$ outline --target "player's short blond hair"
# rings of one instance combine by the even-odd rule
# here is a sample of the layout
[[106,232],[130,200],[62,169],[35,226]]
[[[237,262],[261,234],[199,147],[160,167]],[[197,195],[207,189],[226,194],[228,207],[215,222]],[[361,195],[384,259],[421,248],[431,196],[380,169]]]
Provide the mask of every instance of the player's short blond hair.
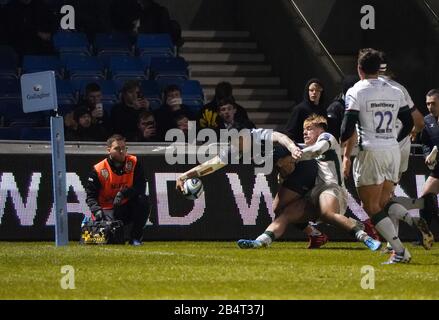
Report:
[[328,124],[326,119],[322,116],[315,114],[313,114],[306,118],[303,124],[304,129],[305,128],[312,125],[317,126],[323,128],[326,132]]

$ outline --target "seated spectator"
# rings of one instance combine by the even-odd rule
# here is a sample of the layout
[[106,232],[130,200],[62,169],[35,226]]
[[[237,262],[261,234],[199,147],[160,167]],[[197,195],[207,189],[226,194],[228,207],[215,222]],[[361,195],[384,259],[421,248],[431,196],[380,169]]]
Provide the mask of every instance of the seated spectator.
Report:
[[307,83],[304,89],[304,97],[303,101],[299,104],[293,107],[292,112],[286,127],[286,134],[294,141],[298,143],[303,143],[303,124],[304,120],[312,114],[315,114],[323,116],[327,119],[327,114],[325,106],[324,97],[324,87],[321,81],[317,79],[310,79]]
[[182,101],[181,92],[180,88],[176,85],[170,85],[164,89],[163,100],[165,102],[159,109],[155,111],[155,116],[158,126],[160,129],[160,135],[165,137],[167,130],[175,127],[174,119],[177,114],[184,114],[189,120],[193,120],[194,118],[187,106],[183,105]]
[[184,42],[182,38],[180,25],[175,20],[171,20],[168,9],[165,7],[160,5],[153,0],[113,0],[111,6],[111,18],[114,29],[119,32],[136,34],[139,33],[168,33],[177,47],[181,47]]
[[84,105],[88,108],[91,113],[92,117],[92,123],[102,125],[109,131],[111,131],[111,125],[110,118],[107,112],[103,109],[102,98],[102,93],[101,89],[99,85],[95,83],[90,83],[85,87]]
[[81,0],[77,0],[70,3],[75,7],[76,18],[75,25],[77,31],[84,32],[91,38],[97,33],[111,33],[111,27],[110,6],[108,0],[89,0],[85,1]]
[[218,129],[220,124],[220,120],[218,116],[218,103],[220,100],[225,98],[233,100],[233,104],[236,108],[237,118],[243,121],[249,120],[247,112],[241,105],[237,104],[233,96],[233,90],[232,85],[228,82],[221,82],[216,85],[215,91],[215,95],[212,101],[211,101],[202,108],[198,116],[197,124],[199,129],[206,128]]
[[93,124],[92,120],[92,116],[88,108],[83,106],[77,108],[74,112],[74,119],[77,124],[77,130],[67,129],[66,132],[66,141],[105,141],[108,137],[108,133],[105,128],[101,125],[97,124]]
[[6,8],[6,19],[7,31],[10,43],[20,55],[43,54],[53,54],[54,50],[51,39],[53,34],[57,27],[57,23],[56,18],[44,1],[40,0],[18,0],[9,2]]
[[147,111],[142,111],[139,116],[137,127],[137,134],[133,137],[132,141],[137,142],[159,142],[163,141],[163,138],[159,136],[154,116],[151,112]]
[[183,43],[181,33],[181,29],[179,25],[175,20],[171,20],[169,12],[167,8],[157,3],[153,0],[139,0],[138,2],[140,7],[137,32],[140,33],[168,33],[171,37],[175,46],[180,47]]
[[[102,100],[102,93],[101,89],[99,85],[95,83],[91,83],[86,86],[84,99],[80,103],[77,107],[85,107],[89,110],[92,117],[92,124],[98,124],[105,127],[108,132],[111,132],[111,123],[110,118],[107,112],[103,109]],[[77,124],[74,119],[74,110],[64,117],[65,126],[72,129],[76,130]]]
[[111,23],[114,31],[124,33],[133,33],[135,28],[135,23],[139,16],[139,5],[137,0],[113,0],[110,5]]
[[240,123],[240,127],[243,128],[252,129],[256,126],[249,120],[243,119],[238,117],[237,110],[236,106],[234,104],[234,100],[230,98],[219,99],[218,104],[219,124],[219,129],[230,129],[234,127],[236,123]]
[[139,115],[142,111],[149,111],[149,101],[144,97],[138,82],[133,80],[130,80],[125,83],[122,89],[122,102],[113,106],[111,113],[111,122],[113,130],[113,133],[122,135],[126,137],[131,137],[131,138],[137,134],[137,126]]

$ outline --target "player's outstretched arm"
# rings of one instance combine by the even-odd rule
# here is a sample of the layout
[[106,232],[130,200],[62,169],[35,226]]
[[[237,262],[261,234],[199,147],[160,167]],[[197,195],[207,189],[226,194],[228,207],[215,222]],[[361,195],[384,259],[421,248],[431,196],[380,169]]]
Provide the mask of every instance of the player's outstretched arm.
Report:
[[176,181],[176,188],[183,192],[183,185],[185,180],[197,177],[201,177],[212,173],[222,168],[226,165],[219,156],[215,156],[215,157],[182,174]]
[[272,142],[274,143],[278,143],[283,146],[289,150],[294,160],[296,160],[300,158],[302,154],[302,152],[300,148],[296,146],[296,144],[287,136],[286,135],[276,131],[275,130],[272,134]]
[[315,144],[302,149],[302,155],[300,159],[302,161],[304,161],[316,158],[323,154],[330,149],[331,145],[329,141],[327,140],[320,140],[315,143]]

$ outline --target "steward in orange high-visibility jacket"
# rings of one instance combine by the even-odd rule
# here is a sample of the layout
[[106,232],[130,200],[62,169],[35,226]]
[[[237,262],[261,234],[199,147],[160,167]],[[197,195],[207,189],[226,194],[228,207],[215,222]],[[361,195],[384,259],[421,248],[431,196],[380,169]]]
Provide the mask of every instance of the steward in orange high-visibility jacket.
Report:
[[147,196],[145,195],[146,185],[146,181],[143,169],[136,156],[126,154],[127,150],[124,136],[119,135],[114,135],[107,140],[107,145],[108,157],[96,164],[90,174],[86,185],[87,203],[96,221],[105,220],[122,220],[125,225],[133,223],[130,240],[130,244],[140,245],[143,237],[143,230],[149,214],[149,206]]

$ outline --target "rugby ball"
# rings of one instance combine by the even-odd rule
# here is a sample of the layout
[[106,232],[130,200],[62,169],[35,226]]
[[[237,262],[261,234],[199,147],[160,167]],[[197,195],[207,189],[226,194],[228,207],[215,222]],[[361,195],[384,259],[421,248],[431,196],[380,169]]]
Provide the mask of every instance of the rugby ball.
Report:
[[184,182],[183,195],[189,200],[194,200],[200,197],[204,190],[203,185],[200,179],[196,178],[190,178],[192,179],[188,179]]

